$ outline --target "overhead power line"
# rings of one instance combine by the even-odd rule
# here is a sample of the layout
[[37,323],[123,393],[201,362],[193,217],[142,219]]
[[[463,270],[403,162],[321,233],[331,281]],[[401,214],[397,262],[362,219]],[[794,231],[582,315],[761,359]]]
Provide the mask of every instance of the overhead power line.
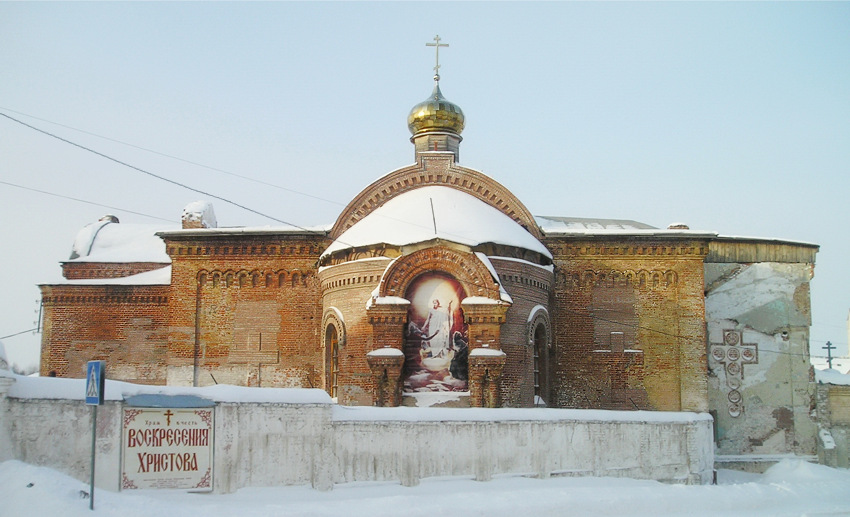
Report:
[[4,113],[0,112],[0,116],[4,117],[40,133],[99,156],[113,162],[154,178],[205,196],[224,202],[252,213],[283,224],[302,230],[308,233],[320,233],[277,218],[228,199],[190,186],[162,176],[125,162],[95,150],[36,127]]
[[0,340],[1,340],[13,337],[27,333],[32,332],[39,330],[38,328],[34,328],[30,329],[11,334],[4,336],[0,336]]
[[268,182],[215,167],[186,159],[116,139],[53,121],[41,118],[25,113],[0,106],[0,109],[36,120],[51,124],[108,141],[174,160],[220,173],[255,183],[317,200],[344,207],[346,203],[342,203]]
[[[340,206],[346,206],[346,204],[291,189],[267,182],[182,158],[84,130],[0,106],[0,109],[99,138],[105,140],[192,165],[204,168],[248,181],[264,185],[292,193]],[[19,123],[27,127],[98,155],[157,178],[226,202],[281,223],[295,227],[311,233],[316,233],[294,224],[282,221],[273,217],[266,215],[230,201],[159,176],[108,156],[104,154],[68,140],[19,120],[1,112],[2,116]],[[397,218],[386,215],[380,214],[382,218],[402,224],[420,228],[429,228],[428,226]],[[443,234],[450,237],[462,237],[450,231],[443,230]],[[337,239],[339,243],[353,247],[353,245]],[[135,213],[127,210],[124,212]]]
[[63,195],[38,189],[33,188],[20,185],[0,180],[0,184],[18,188],[25,190],[56,197],[70,200],[91,205],[132,214],[151,218],[169,222],[174,222],[176,221],[164,218],[127,209],[98,203],[86,200]]

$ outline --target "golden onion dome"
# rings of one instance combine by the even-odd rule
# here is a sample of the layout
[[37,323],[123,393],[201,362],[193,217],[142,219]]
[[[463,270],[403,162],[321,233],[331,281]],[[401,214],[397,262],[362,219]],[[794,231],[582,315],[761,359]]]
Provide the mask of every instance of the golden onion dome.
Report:
[[451,132],[459,135],[464,130],[465,118],[460,107],[444,98],[439,87],[439,82],[435,81],[435,87],[430,97],[412,108],[408,116],[408,127],[412,135],[423,133],[438,131]]

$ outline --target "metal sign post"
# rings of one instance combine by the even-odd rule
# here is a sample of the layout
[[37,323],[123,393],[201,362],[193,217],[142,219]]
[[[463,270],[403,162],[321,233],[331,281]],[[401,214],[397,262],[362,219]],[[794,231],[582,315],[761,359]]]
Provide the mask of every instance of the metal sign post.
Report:
[[86,404],[93,406],[92,417],[92,436],[91,457],[90,480],[90,510],[94,510],[95,461],[96,445],[96,435],[97,413],[98,406],[103,404],[104,399],[105,377],[105,361],[91,361],[87,363],[86,374]]

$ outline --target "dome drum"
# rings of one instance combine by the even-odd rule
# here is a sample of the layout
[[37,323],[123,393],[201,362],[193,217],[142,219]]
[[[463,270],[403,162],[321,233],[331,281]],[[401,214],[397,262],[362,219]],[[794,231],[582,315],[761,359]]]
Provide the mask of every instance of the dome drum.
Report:
[[459,144],[462,139],[459,134],[464,130],[465,118],[460,107],[444,98],[439,87],[439,83],[435,82],[434,90],[429,98],[413,107],[408,116],[408,127],[412,135],[411,141],[414,143],[417,157],[420,152],[433,151],[444,151],[452,152],[457,160]]
[[450,152],[455,156],[454,161],[458,161],[459,157],[459,145],[462,140],[460,136],[455,134],[441,131],[427,131],[411,137],[411,141],[414,145],[417,158],[423,152]]

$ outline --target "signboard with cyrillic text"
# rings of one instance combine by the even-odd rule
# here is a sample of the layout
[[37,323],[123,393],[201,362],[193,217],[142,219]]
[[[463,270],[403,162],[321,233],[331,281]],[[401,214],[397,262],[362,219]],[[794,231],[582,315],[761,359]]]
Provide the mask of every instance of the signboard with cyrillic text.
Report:
[[123,459],[121,489],[150,489],[165,488],[169,489],[212,490],[214,414],[214,408],[124,408],[123,413]]

